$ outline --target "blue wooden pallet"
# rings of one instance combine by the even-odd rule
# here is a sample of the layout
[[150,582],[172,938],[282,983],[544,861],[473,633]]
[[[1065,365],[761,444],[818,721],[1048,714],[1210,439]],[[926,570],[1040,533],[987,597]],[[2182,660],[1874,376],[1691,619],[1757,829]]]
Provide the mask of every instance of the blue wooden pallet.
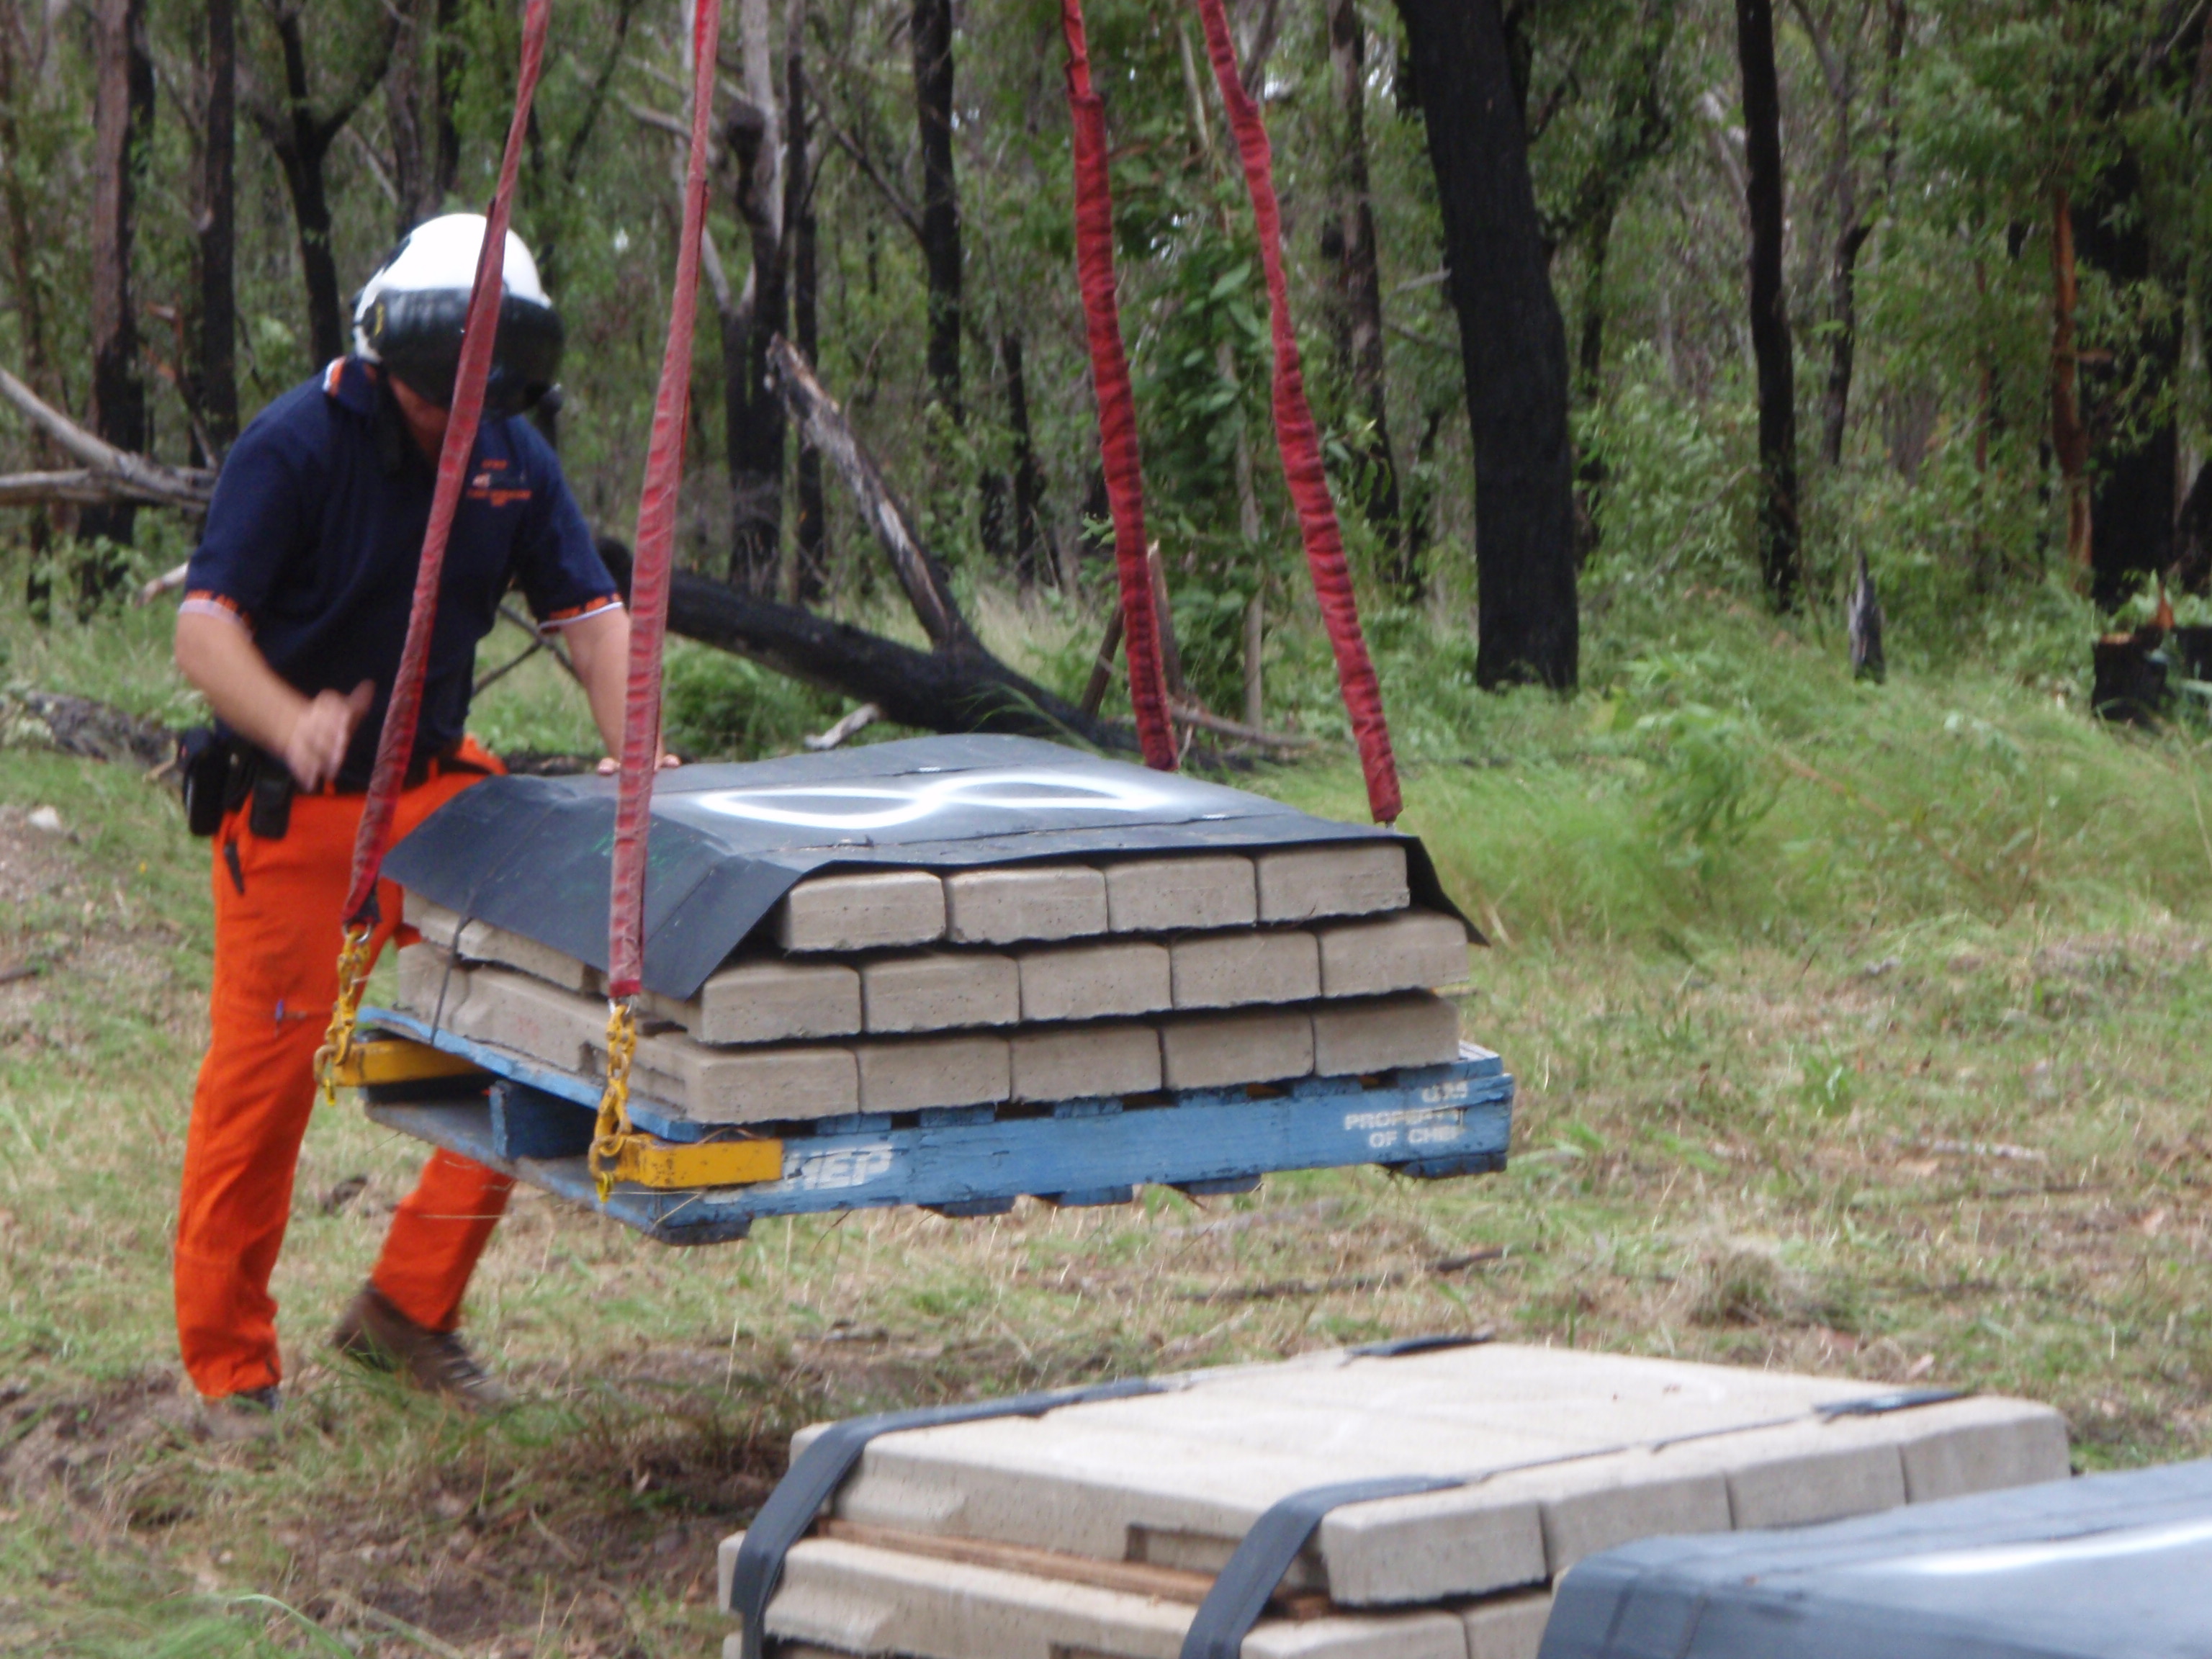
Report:
[[[1495,1054],[1470,1046],[1452,1065],[1399,1070],[1375,1079],[1307,1079],[1276,1090],[1193,1091],[1164,1097],[1066,1102],[1047,1108],[969,1108],[893,1115],[859,1115],[774,1129],[784,1140],[783,1178],[759,1185],[669,1192],[621,1185],[604,1206],[607,1215],[668,1244],[695,1244],[743,1239],[756,1218],[908,1204],[966,1217],[1001,1213],[1024,1194],[1068,1206],[1127,1202],[1139,1184],[1169,1185],[1195,1194],[1249,1191],[1267,1172],[1373,1164],[1424,1179],[1499,1170],[1505,1163],[1515,1082]],[[390,1011],[364,1010],[362,1021],[467,1057],[496,1076],[489,1091],[457,1092],[453,1079],[366,1091],[374,1121],[499,1169],[562,1197],[599,1207],[586,1157],[597,1084]],[[638,1127],[676,1139],[714,1131],[634,1100],[631,1117]]]

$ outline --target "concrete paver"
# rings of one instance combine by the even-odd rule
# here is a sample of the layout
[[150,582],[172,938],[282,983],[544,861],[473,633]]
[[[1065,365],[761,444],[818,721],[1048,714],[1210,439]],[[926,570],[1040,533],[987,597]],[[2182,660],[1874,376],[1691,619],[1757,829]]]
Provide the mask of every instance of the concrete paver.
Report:
[[859,1068],[860,1109],[875,1114],[1006,1102],[1010,1093],[1009,1045],[1003,1036],[964,1035],[951,1036],[870,1041],[854,1049]]
[[742,1044],[847,1036],[860,1031],[862,1024],[860,975],[853,966],[835,962],[769,960],[739,963],[710,975],[696,997],[686,1003],[647,993],[644,1004],[648,1012],[681,1025],[696,1039],[709,1043]]
[[467,996],[471,970],[453,960],[447,951],[427,941],[400,948],[397,954],[398,1006],[441,1024],[448,1024]]
[[[723,1123],[804,1121],[850,1114],[860,1109],[857,1072],[852,1051],[829,1046],[712,1048],[680,1036],[665,1035],[641,1038],[634,1062],[636,1086],[645,1096],[681,1107],[694,1121]],[[595,1058],[604,1066],[604,1048],[594,1048]]]
[[1318,929],[1322,994],[1331,998],[1379,994],[1409,989],[1432,989],[1461,982],[1468,977],[1469,942],[1459,920],[1438,912],[1409,911],[1376,920],[1333,924]]
[[1170,951],[1165,945],[1146,941],[1121,940],[1024,950],[1018,954],[1023,1020],[1032,1023],[1091,1019],[1151,1013],[1173,1006]]
[[1498,1596],[1485,1600],[1462,1609],[1468,1659],[1536,1659],[1553,1599],[1548,1591]]
[[1048,1102],[1149,1093],[1161,1087],[1162,1066],[1158,1034],[1152,1026],[1127,1023],[1018,1030],[1011,1038],[1012,1097],[1019,1102]]
[[916,955],[880,958],[865,962],[859,969],[866,1026],[868,1032],[906,1032],[1013,1024],[1023,1017],[1019,974],[1013,957],[985,952],[933,951]]
[[1317,945],[1312,934],[1303,931],[1244,931],[1179,936],[1170,946],[1173,1001],[1177,1009],[1210,1008],[1309,1001],[1320,995],[1321,985]]
[[1105,933],[1108,921],[1105,878],[1100,870],[1083,866],[1013,866],[957,872],[945,878],[948,938],[956,943],[994,944],[1066,939]]
[[1252,859],[1236,855],[1206,855],[1135,860],[1109,864],[1104,870],[1110,927],[1115,933],[1175,932],[1188,929],[1249,927],[1257,921],[1256,881]]
[[471,972],[469,997],[460,1007],[448,1015],[447,1026],[459,1035],[501,1046],[565,1070],[582,1070],[592,1065],[587,1052],[592,1042],[605,1043],[606,1016],[603,1007],[533,977],[501,967],[482,967]]
[[1300,921],[1323,916],[1356,915],[1405,908],[1410,902],[1405,851],[1396,842],[1336,843],[1264,853],[1255,858],[1259,918],[1261,922]]
[[946,915],[944,887],[938,875],[927,871],[896,870],[811,877],[797,884],[779,904],[773,919],[777,942],[785,951],[841,951],[927,944],[945,936]]
[[1165,1021],[1161,1027],[1164,1082],[1169,1089],[1182,1090],[1293,1079],[1311,1073],[1314,1058],[1312,1020],[1305,1012],[1269,1010],[1206,1015],[1196,1014]]
[[1313,1009],[1314,1069],[1319,1076],[1367,1075],[1398,1067],[1445,1064],[1458,1057],[1459,1018],[1454,1004],[1425,992],[1366,1001],[1320,1004]]

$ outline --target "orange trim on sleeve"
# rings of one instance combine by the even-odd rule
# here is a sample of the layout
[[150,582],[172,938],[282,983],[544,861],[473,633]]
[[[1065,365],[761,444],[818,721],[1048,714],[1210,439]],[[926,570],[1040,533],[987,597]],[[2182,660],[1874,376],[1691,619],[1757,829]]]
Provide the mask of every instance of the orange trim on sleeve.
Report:
[[221,617],[236,623],[251,632],[252,628],[251,617],[234,599],[210,590],[191,590],[186,593],[179,608],[179,614],[208,615]]
[[556,631],[577,622],[622,608],[623,602],[618,594],[609,593],[597,597],[583,604],[554,611],[539,619],[538,627],[541,633]]

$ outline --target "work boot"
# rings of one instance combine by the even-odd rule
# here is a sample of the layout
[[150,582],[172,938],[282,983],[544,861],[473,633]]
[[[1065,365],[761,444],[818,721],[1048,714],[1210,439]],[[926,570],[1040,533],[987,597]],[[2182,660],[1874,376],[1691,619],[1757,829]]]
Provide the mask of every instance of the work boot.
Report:
[[275,1433],[281,1401],[279,1388],[273,1384],[199,1402],[196,1428],[202,1437],[220,1443],[236,1443],[264,1438]]
[[372,1285],[367,1285],[356,1295],[332,1334],[333,1346],[343,1354],[371,1369],[396,1374],[404,1382],[472,1411],[497,1409],[512,1402],[511,1392],[483,1370],[456,1333],[432,1331],[411,1321]]

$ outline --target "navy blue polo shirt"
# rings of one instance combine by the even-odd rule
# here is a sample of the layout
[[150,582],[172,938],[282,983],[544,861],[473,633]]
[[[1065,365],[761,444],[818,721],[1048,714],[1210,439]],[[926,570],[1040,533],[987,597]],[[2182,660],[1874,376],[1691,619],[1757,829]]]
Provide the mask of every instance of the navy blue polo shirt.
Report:
[[[223,612],[242,623],[277,676],[307,696],[374,683],[375,704],[357,731],[337,781],[340,789],[366,788],[402,649],[435,483],[435,468],[408,432],[375,365],[348,356],[269,405],[240,438],[225,460],[186,579],[185,610]],[[618,604],[617,592],[550,446],[523,417],[482,423],[447,550],[416,743],[416,758],[446,751],[461,740],[470,704],[476,645],[494,626],[501,598],[516,586],[541,625],[556,626]]]

